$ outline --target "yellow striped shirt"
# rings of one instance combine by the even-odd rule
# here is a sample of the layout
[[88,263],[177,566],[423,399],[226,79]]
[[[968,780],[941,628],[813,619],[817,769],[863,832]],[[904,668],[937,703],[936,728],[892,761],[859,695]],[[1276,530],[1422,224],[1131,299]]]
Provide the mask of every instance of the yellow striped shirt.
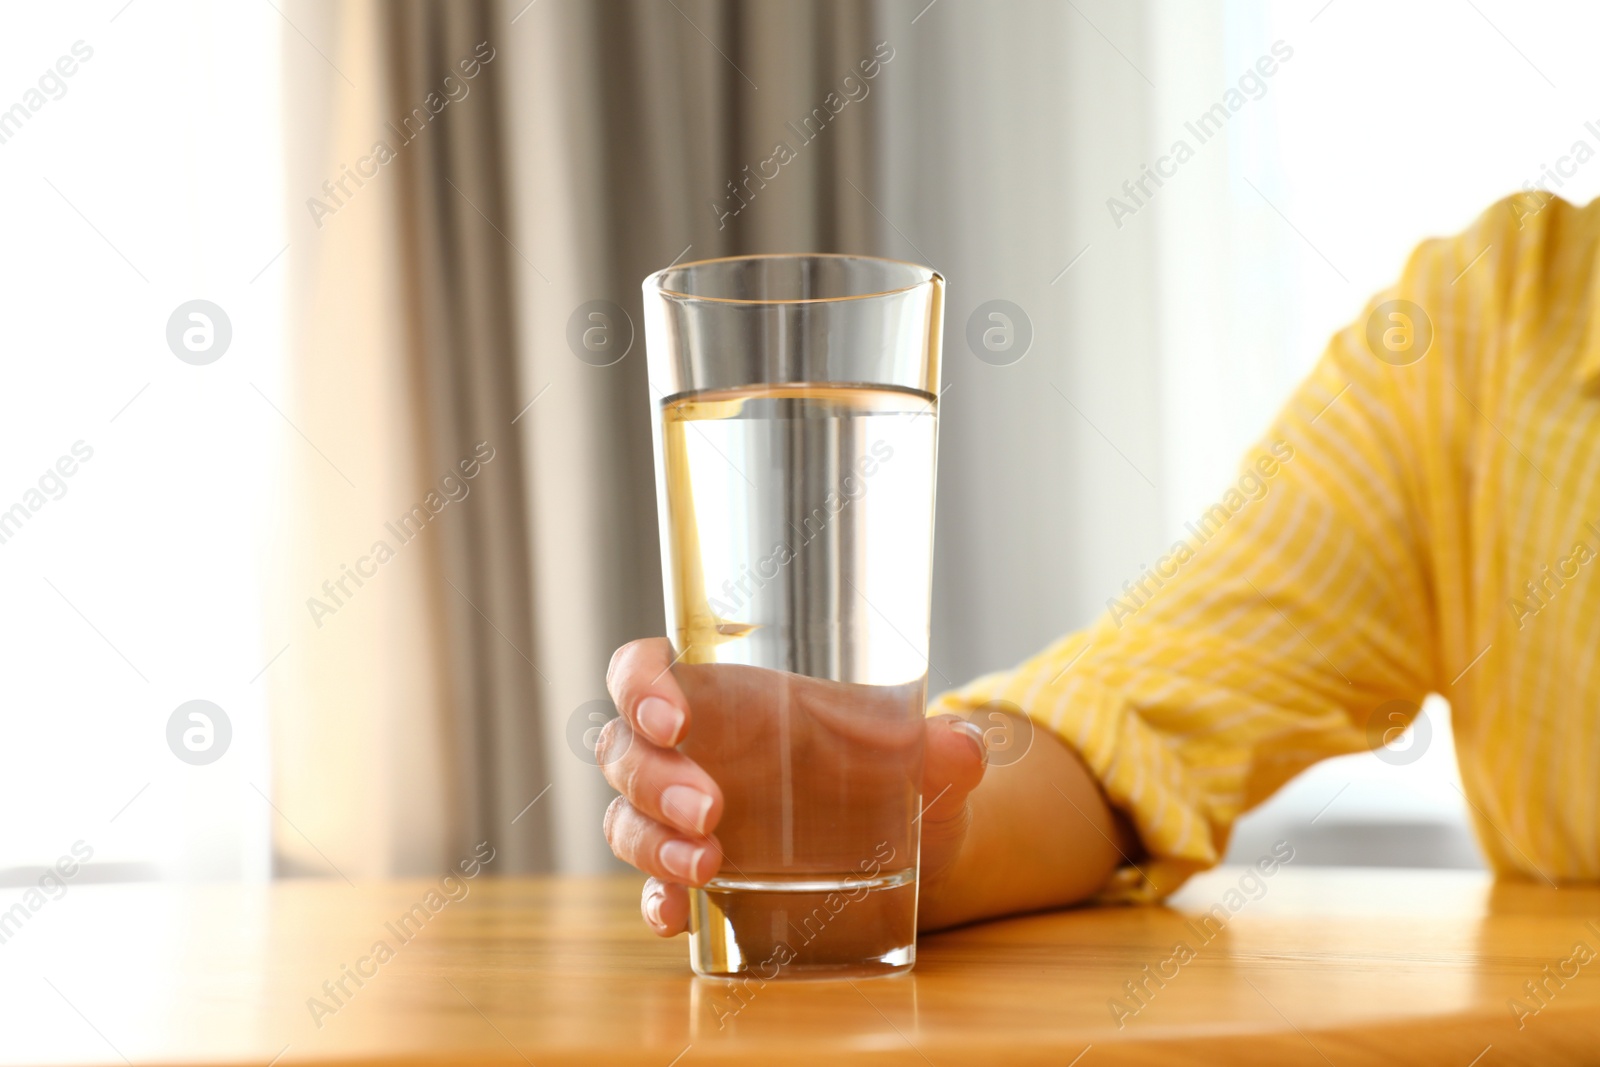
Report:
[[1595,671],[1600,585],[1600,211],[1534,193],[1500,201],[1457,238],[1428,240],[1414,252],[1397,285],[1373,298],[1363,316],[1336,336],[1218,504],[1186,525],[1184,539],[1115,594],[1100,620],[1008,672],[987,676],[938,699],[930,711],[969,711],[997,701],[1017,706],[1074,746],[1139,833],[1148,856],[1118,872],[1104,895],[1111,900],[1158,898],[1222,856],[1233,821],[1315,760],[1376,747],[1433,692],[1449,699],[1465,793],[1480,843],[1495,870],[1560,880],[1600,878],[1600,675]]

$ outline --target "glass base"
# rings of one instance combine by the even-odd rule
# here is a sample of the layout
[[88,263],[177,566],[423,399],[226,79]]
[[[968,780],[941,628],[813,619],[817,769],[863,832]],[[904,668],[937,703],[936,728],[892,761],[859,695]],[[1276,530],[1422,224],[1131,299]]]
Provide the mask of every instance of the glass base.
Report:
[[886,975],[908,971],[914,966],[917,890],[915,867],[864,878],[859,874],[716,878],[704,889],[690,889],[691,965],[696,973],[707,977],[794,978],[847,978]]

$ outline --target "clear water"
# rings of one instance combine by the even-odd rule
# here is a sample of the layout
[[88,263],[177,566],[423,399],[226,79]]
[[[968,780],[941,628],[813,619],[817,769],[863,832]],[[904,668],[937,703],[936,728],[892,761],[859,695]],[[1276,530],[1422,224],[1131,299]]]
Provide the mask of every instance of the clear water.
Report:
[[708,392],[666,400],[661,411],[663,518],[670,626],[679,658],[673,669],[688,695],[693,718],[683,750],[719,780],[727,804],[716,834],[725,859],[718,877],[692,896],[692,961],[705,974],[871,973],[904,969],[913,963],[923,718],[926,683],[936,426],[935,401],[924,393],[880,388],[800,385],[772,389]]

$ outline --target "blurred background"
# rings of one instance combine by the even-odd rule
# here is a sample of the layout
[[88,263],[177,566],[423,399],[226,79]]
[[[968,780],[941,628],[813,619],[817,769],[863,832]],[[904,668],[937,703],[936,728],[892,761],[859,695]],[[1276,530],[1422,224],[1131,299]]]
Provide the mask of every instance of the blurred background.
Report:
[[[21,886],[74,847],[93,851],[80,879],[244,880],[429,874],[494,841],[497,872],[606,869],[599,819],[609,795],[584,740],[605,717],[604,667],[618,643],[664,632],[638,285],[669,263],[751,251],[848,251],[927,262],[949,278],[931,677],[939,689],[1011,663],[1091,618],[1230,482],[1235,461],[1324,346],[1425,236],[1456,232],[1497,197],[1541,187],[1582,203],[1600,186],[1600,167],[1570,164],[1577,142],[1600,146],[1600,74],[1585,52],[1600,12],[1578,3],[1312,1],[1277,3],[929,0],[768,4],[715,0],[437,2],[108,0],[102,3],[0,5],[0,189],[10,207],[0,268],[0,642],[6,674],[0,710],[0,885]],[[1316,766],[1238,827],[1235,856],[1289,836],[1302,862],[1474,866],[1443,701],[1432,700],[1420,729],[1391,749]],[[995,299],[1010,303],[1016,345],[999,356],[968,347],[967,324]],[[1233,89],[1244,101],[1202,141],[1190,127]],[[1141,177],[1182,139],[1193,151],[1158,183]],[[599,347],[569,341],[597,308],[608,330]]]

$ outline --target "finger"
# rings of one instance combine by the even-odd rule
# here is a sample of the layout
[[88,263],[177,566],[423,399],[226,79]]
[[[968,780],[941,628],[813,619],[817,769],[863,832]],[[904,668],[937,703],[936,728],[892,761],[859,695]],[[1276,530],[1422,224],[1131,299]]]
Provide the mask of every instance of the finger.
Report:
[[596,748],[605,779],[624,796],[636,810],[653,819],[667,823],[688,834],[705,835],[717,824],[723,809],[723,797],[720,789],[710,775],[689,757],[672,748],[662,748],[636,735],[630,736],[631,728],[625,720],[618,718],[606,723]]
[[689,838],[638,811],[623,797],[618,797],[607,809],[604,828],[608,843],[617,857],[648,874],[677,883],[700,886],[710,879],[720,867],[721,855],[718,843],[711,837]]
[[661,746],[673,746],[681,741],[688,725],[688,702],[670,669],[675,658],[671,645],[664,637],[633,641],[619,648],[614,655],[607,672],[607,687],[620,713],[646,737]]
[[662,937],[669,937],[685,931],[688,925],[688,906],[687,890],[683,885],[651,877],[645,883],[641,899],[641,911],[646,922],[653,932]]
[[986,768],[986,755],[981,728],[968,720],[952,715],[941,715],[927,720],[923,783],[924,827],[965,815],[967,797],[982,779]]

